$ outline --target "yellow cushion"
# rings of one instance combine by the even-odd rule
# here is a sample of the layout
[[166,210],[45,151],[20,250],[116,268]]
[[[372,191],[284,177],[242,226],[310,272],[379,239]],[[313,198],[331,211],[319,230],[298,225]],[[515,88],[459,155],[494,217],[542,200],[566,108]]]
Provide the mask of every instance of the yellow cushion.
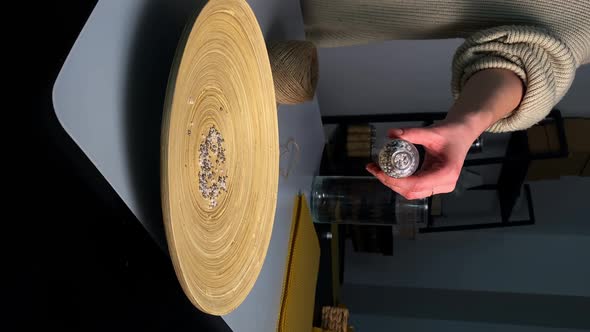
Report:
[[293,332],[306,331],[313,331],[313,312],[315,301],[315,294],[317,278],[319,267],[320,248],[319,243],[312,220],[310,211],[304,196],[297,196],[295,202],[288,254],[278,327],[278,331]]

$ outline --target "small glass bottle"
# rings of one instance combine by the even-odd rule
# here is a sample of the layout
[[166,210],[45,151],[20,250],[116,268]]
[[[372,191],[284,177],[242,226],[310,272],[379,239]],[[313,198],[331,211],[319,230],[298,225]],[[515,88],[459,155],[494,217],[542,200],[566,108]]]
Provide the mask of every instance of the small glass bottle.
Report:
[[412,175],[418,168],[420,161],[420,157],[419,152],[415,145],[405,140],[399,139],[393,139],[386,143],[374,156],[375,161],[386,175],[395,178],[403,178]]

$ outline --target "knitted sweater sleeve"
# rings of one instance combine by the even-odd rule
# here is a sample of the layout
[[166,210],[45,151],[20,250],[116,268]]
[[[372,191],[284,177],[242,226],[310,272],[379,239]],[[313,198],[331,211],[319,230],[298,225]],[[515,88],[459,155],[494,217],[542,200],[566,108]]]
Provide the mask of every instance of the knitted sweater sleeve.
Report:
[[506,117],[500,120],[487,129],[491,132],[502,132],[526,129],[544,118],[555,105],[565,94],[573,81],[578,64],[573,53],[565,43],[545,29],[531,26],[500,26],[478,32],[469,37],[458,49],[453,60],[453,66],[452,90],[454,97],[458,97],[464,84],[475,72],[486,69],[495,68],[511,70],[522,80],[525,86],[525,94],[518,108]]
[[502,68],[510,70],[520,77],[527,89],[518,109],[488,128],[492,132],[510,131],[528,128],[543,118],[565,94],[573,81],[577,67],[590,61],[590,0],[359,0],[301,0],[307,38],[321,47],[343,46],[397,39],[421,39],[464,38],[465,42],[457,51],[452,64],[452,92],[457,98],[466,81],[477,71],[490,68]]

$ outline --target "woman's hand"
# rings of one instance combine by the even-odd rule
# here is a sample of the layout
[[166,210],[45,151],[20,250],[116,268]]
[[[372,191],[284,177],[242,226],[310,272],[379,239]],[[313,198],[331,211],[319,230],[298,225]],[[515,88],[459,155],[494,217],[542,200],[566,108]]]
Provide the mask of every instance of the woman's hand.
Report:
[[418,199],[441,193],[453,192],[465,158],[470,146],[481,133],[498,120],[507,116],[517,108],[522,98],[524,90],[522,82],[518,76],[511,71],[503,69],[486,69],[473,74],[464,86],[461,94],[449,112],[445,120],[435,126],[424,128],[392,129],[389,133],[390,138],[400,138],[424,146],[426,153],[424,162],[420,170],[413,175],[406,178],[398,179],[392,178],[383,173],[376,164],[367,164],[367,170],[375,176],[384,184],[408,199]]
[[379,179],[382,183],[403,196],[407,199],[418,199],[441,193],[447,193],[453,191],[462,168],[467,152],[475,138],[471,139],[473,135],[466,126],[442,123],[444,124],[426,128],[391,129],[388,134],[389,137],[403,139],[412,143],[422,145],[425,149],[425,159],[420,171],[409,177],[398,179],[387,176],[375,163],[367,165],[367,170]]

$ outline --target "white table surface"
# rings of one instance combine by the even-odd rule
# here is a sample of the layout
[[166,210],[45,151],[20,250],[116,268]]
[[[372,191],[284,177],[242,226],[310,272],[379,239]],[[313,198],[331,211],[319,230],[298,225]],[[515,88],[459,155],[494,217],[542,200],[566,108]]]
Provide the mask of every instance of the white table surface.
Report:
[[[165,241],[161,211],[159,184],[159,145],[162,108],[170,65],[183,28],[194,11],[201,10],[205,0],[100,0],[80,34],[65,62],[54,85],[53,101],[58,120],[67,132],[80,147],[154,239],[164,248]],[[222,318],[235,331],[275,331],[279,311],[294,197],[298,192],[309,193],[313,176],[319,168],[324,138],[318,105],[315,101],[293,106],[280,106],[278,111],[280,144],[295,140],[300,149],[300,158],[288,178],[280,176],[277,207],[273,233],[264,265],[252,291],[239,308]],[[266,39],[304,39],[303,24],[298,0],[248,0],[256,15]]]

